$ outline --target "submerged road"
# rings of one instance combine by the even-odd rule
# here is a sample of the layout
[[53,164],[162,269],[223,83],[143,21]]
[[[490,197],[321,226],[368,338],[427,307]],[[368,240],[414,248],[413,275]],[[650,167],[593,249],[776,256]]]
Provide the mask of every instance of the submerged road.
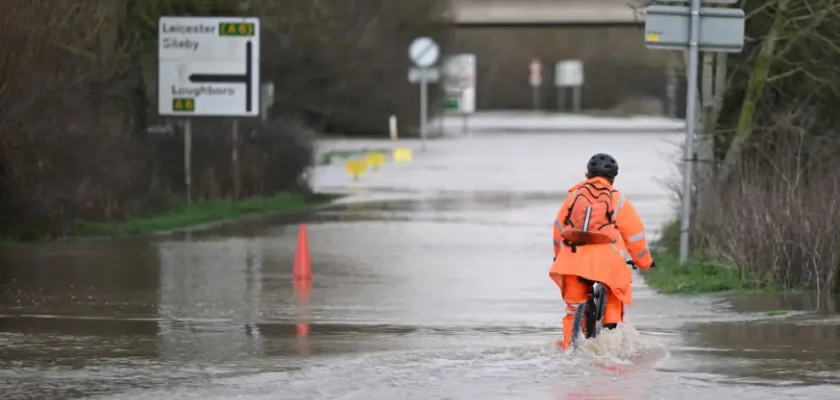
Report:
[[[616,185],[634,202],[653,236],[674,211],[662,182],[675,175],[680,132],[611,132],[580,133],[472,132],[469,136],[430,141],[425,152],[415,140],[402,143],[415,150],[412,164],[389,164],[353,183],[339,164],[317,168],[312,177],[317,190],[353,193],[335,206],[306,215],[314,274],[308,305],[300,305],[293,289],[291,274],[298,223],[281,217],[163,239],[99,240],[0,249],[0,390],[3,399],[69,398],[150,399],[722,399],[835,398],[840,380],[840,318],[807,295],[791,296],[667,297],[655,294],[637,277],[627,326],[575,355],[559,354],[553,344],[559,337],[563,305],[557,289],[547,276],[552,254],[549,236],[552,220],[568,188],[582,177],[584,163],[594,151],[614,153],[622,168]],[[325,141],[321,148],[384,147],[390,142]]]

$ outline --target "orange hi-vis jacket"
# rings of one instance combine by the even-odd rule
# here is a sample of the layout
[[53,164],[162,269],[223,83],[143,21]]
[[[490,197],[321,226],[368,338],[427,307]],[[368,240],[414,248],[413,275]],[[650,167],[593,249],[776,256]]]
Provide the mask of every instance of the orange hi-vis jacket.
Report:
[[[604,284],[625,304],[630,305],[632,300],[630,287],[632,283],[632,273],[626,262],[632,260],[639,269],[648,269],[653,261],[644,232],[644,225],[633,205],[604,178],[596,177],[581,182],[569,189],[569,195],[560,209],[554,222],[553,231],[555,261],[549,273],[550,277],[562,287],[563,275],[577,276]],[[560,233],[565,229],[570,229],[565,224],[577,190],[585,184],[593,184],[606,187],[612,190],[612,219],[615,223],[615,229],[608,229],[603,231],[615,236],[613,243],[576,245],[574,249],[565,243]]]

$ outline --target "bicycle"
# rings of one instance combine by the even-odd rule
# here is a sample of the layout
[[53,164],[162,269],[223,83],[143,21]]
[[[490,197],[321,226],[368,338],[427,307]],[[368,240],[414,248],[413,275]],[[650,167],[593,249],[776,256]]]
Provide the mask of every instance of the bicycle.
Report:
[[[597,337],[603,325],[602,320],[605,311],[607,294],[603,284],[599,282],[594,282],[579,278],[587,284],[591,284],[592,290],[589,294],[585,303],[578,307],[575,313],[572,328],[573,335],[571,343],[572,348],[576,347],[581,337],[588,339]],[[638,269],[632,261],[627,261],[627,265],[631,266],[634,270]]]

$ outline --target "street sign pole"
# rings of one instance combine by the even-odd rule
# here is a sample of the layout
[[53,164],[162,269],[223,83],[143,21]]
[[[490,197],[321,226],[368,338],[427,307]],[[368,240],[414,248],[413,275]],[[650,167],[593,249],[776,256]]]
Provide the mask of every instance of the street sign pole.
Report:
[[232,167],[232,174],[234,190],[233,198],[237,200],[240,198],[241,186],[241,178],[239,156],[239,122],[238,118],[234,118],[232,122],[232,151],[231,155]]
[[427,145],[426,141],[427,137],[427,131],[428,93],[427,86],[428,88],[428,84],[427,73],[422,73],[420,79],[420,131],[422,142],[422,149],[426,150]]
[[694,154],[697,114],[697,107],[699,56],[699,51],[741,52],[744,44],[744,26],[745,14],[743,10],[736,8],[714,7],[701,7],[701,3],[708,4],[735,4],[738,0],[674,0],[673,2],[691,3],[688,7],[682,6],[653,4],[646,7],[645,30],[645,42],[647,47],[653,49],[689,51],[686,102],[686,140],[684,152],[680,242],[679,247],[679,263],[684,264],[688,258],[690,247],[690,223],[693,188],[693,171],[696,158]]
[[684,149],[684,175],[682,193],[682,209],[679,254],[679,263],[684,264],[688,258],[690,238],[690,225],[692,194],[693,166],[697,108],[697,93],[699,61],[700,15],[700,0],[691,0],[690,12],[689,56],[687,97],[686,106],[686,141]]
[[540,60],[536,58],[533,58],[529,66],[530,75],[529,76],[529,83],[532,88],[532,107],[534,111],[538,111],[540,108],[540,88],[542,84],[542,64]]
[[558,86],[557,91],[557,99],[558,111],[562,112],[565,111],[565,106],[566,88],[562,86]]
[[428,107],[428,85],[430,80],[436,81],[438,78],[438,71],[434,66],[439,57],[439,48],[436,42],[432,39],[428,37],[420,37],[413,40],[409,47],[409,57],[417,68],[409,71],[409,80],[420,84],[420,134],[422,141],[422,149],[426,150]]
[[192,135],[192,122],[191,118],[185,118],[184,127],[184,157],[185,185],[187,205],[192,205],[191,166]]

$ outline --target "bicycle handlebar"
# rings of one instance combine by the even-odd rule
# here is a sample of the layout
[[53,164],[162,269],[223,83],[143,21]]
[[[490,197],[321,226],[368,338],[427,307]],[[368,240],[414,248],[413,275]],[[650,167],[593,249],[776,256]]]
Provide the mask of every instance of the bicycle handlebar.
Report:
[[[630,266],[635,270],[638,270],[637,266],[635,264],[632,260],[628,260],[627,262],[626,260],[626,264]],[[651,264],[650,268],[654,268],[655,266],[655,262]]]
[[[638,270],[638,268],[632,260],[627,260],[626,263],[627,265],[632,267],[632,269],[637,270]],[[556,261],[556,255],[553,260],[554,261]],[[652,267],[650,268],[654,267],[655,264],[654,264],[650,266]]]

